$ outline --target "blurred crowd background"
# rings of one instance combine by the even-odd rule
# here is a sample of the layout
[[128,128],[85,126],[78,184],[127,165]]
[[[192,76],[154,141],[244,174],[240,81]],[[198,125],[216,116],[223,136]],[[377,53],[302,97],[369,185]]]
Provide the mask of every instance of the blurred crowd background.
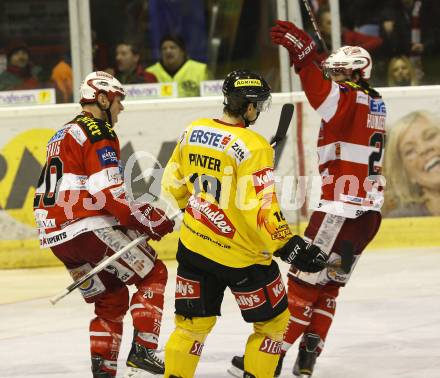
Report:
[[[178,82],[179,96],[196,96],[200,94],[198,82],[202,80],[221,80],[230,71],[238,67],[245,67],[259,72],[270,82],[275,92],[281,91],[279,51],[270,41],[268,31],[277,17],[277,0],[90,0],[93,69],[113,73],[124,84],[164,82],[174,81]],[[398,86],[438,84],[440,76],[440,0],[339,0],[342,44],[360,45],[370,52],[374,60],[372,82],[376,86]],[[73,102],[73,95],[68,0],[1,0],[0,5],[0,91],[21,89],[56,88],[57,103]],[[331,21],[328,0],[311,0],[323,36],[331,51]],[[301,4],[305,29],[315,36],[305,10]]]

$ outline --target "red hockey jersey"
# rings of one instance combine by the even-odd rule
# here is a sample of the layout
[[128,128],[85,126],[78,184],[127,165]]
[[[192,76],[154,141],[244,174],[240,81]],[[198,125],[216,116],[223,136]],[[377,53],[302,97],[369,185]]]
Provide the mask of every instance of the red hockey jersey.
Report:
[[356,218],[365,211],[372,210],[379,211],[383,202],[383,193],[384,179],[380,176],[384,153],[386,108],[382,99],[376,91],[366,89],[352,82],[337,83],[333,81],[325,79],[320,69],[314,63],[302,68],[299,74],[306,95],[312,107],[319,113],[322,118],[318,140],[319,171],[323,181],[321,199],[317,210],[350,218]]
[[47,144],[46,163],[41,173],[34,199],[34,213],[40,236],[40,244],[42,248],[56,245],[71,239],[84,232],[118,224],[118,220],[125,223],[131,212],[125,197],[125,190],[120,159],[120,151],[119,142],[114,130],[109,123],[95,118],[89,113],[84,112],[57,131]]

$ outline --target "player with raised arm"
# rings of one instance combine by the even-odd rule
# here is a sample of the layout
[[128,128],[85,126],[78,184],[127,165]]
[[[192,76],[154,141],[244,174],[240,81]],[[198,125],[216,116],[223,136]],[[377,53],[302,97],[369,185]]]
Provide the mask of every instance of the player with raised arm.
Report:
[[318,247],[307,244],[300,236],[293,236],[280,210],[274,188],[273,166],[274,152],[267,140],[247,127],[255,123],[260,113],[268,108],[271,100],[270,87],[261,76],[246,70],[235,70],[228,75],[223,83],[224,111],[222,119],[200,119],[193,122],[184,130],[166,167],[162,183],[163,188],[177,203],[184,213],[177,255],[178,266],[175,299],[175,328],[165,347],[165,377],[193,378],[206,339],[219,315],[225,289],[229,287],[235,298],[244,320],[254,324],[254,331],[247,340],[244,362],[245,377],[272,377],[277,364],[283,335],[289,318],[286,293],[278,266],[272,257],[275,252],[285,261],[304,271],[315,272],[321,270],[326,260]]
[[[119,114],[124,108],[121,102],[126,95],[119,81],[107,73],[98,71],[87,75],[80,88],[82,112],[56,132],[47,144],[46,162],[40,177],[34,200],[34,211],[42,248],[49,247],[64,264],[74,280],[84,275],[103,260],[129,243],[139,234],[147,234],[151,239],[158,240],[173,229],[174,222],[168,219],[163,211],[148,204],[129,203],[126,196],[121,164],[119,141],[114,129]],[[87,303],[94,303],[96,317],[90,323],[90,346],[93,378],[108,378],[116,376],[118,354],[122,335],[124,314],[130,309],[133,321],[134,335],[131,349],[126,365],[158,374],[164,373],[164,364],[155,354],[160,329],[167,273],[165,265],[160,261],[152,247],[146,243],[132,249],[80,287],[80,291]],[[127,285],[135,284],[137,290],[130,299]]]
[[288,293],[290,316],[289,325],[284,337],[278,373],[281,369],[282,359],[291,345],[302,335],[293,372],[296,376],[308,377],[312,375],[317,356],[321,353],[334,316],[339,289],[346,284],[362,252],[376,234],[380,225],[384,182],[381,172],[385,139],[385,127],[386,109],[380,94],[369,85],[372,63],[370,54],[362,48],[354,46],[343,46],[328,57],[322,64],[322,71],[316,63],[316,46],[310,36],[290,22],[278,21],[271,31],[272,42],[288,49],[291,64],[299,76],[305,93],[309,102],[322,118],[318,139],[319,170],[322,178],[322,193],[318,208],[312,214],[305,232],[305,239],[315,244],[327,254],[331,265],[342,263],[341,269],[328,268],[319,273],[303,273],[292,267],[289,272]]

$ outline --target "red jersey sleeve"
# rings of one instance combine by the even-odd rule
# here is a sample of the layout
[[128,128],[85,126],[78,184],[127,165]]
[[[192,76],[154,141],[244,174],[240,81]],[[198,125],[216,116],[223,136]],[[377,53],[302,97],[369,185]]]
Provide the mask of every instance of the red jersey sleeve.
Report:
[[331,80],[325,79],[321,70],[314,64],[310,64],[300,70],[299,74],[304,91],[308,100],[311,105],[320,115],[325,122],[329,122],[336,114],[341,117],[343,117],[345,113],[349,111],[352,104],[356,103],[356,91],[351,90],[346,84],[339,84]]

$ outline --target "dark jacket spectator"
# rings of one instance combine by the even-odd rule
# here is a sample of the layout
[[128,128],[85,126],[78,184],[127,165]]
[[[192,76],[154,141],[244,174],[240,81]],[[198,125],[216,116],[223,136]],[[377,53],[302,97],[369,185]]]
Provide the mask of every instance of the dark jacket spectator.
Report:
[[0,74],[0,91],[13,90],[34,89],[43,87],[38,78],[41,71],[41,68],[31,65],[28,46],[23,41],[17,41],[10,44],[7,48],[7,67],[5,71]]
[[401,55],[405,55],[410,56],[432,54],[438,51],[439,44],[440,28],[439,22],[440,16],[440,9],[438,1],[430,0],[394,0],[390,6],[384,8],[382,12],[380,28],[382,37],[384,41],[381,50],[381,55],[385,57],[391,57]]
[[155,75],[149,72],[146,72],[140,63],[140,52],[138,48],[134,43],[125,41],[118,44],[116,48],[116,54],[115,58],[116,62],[116,66],[115,77],[123,84],[150,83],[155,83],[158,81]]

